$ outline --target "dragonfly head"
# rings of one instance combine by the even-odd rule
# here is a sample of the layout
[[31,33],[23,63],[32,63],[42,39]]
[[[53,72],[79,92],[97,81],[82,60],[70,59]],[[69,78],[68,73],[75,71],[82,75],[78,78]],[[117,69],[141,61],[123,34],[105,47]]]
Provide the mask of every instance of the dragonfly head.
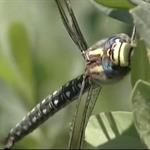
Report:
[[104,49],[105,49],[107,54],[106,54],[114,65],[122,67],[129,67],[130,65],[131,52],[132,52],[134,46],[133,45],[131,40],[128,35],[127,35],[123,33],[122,33],[120,34],[119,34],[115,36],[108,39],[105,44]]
[[88,75],[92,77],[93,80],[99,81],[99,83],[110,83],[110,81],[115,81],[121,79],[129,72],[130,68],[130,59],[132,50],[134,46],[133,47],[132,42],[129,36],[125,34],[121,33],[121,34],[116,35],[105,40],[99,44],[95,45],[88,50],[87,53],[90,59],[89,63],[88,63],[86,68],[87,72]]

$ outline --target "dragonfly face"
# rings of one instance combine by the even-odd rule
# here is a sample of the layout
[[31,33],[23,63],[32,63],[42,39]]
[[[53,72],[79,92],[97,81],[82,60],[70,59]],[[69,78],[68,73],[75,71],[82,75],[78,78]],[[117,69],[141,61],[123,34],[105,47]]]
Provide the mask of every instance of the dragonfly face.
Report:
[[133,46],[132,46],[130,38],[125,34],[121,33],[123,34],[119,34],[116,36],[112,37],[107,40],[105,45],[103,49],[107,51],[107,55],[114,64],[121,67],[128,67],[130,64],[130,56]]
[[111,37],[107,39],[101,43],[97,44],[97,46],[93,48],[94,47],[88,48],[90,49],[86,52],[89,59],[86,67],[87,75],[94,81],[101,84],[104,83],[109,83],[120,79],[128,73],[130,69],[130,60],[131,54],[133,47],[131,43],[131,41],[128,35],[122,33],[115,36]]

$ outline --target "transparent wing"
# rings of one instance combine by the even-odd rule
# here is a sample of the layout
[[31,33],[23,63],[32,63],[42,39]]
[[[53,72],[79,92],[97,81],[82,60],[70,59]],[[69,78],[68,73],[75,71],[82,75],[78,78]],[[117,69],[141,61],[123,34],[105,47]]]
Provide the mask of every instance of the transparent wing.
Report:
[[77,21],[72,8],[71,5],[70,0],[64,0],[64,3],[66,7],[66,11],[65,12],[65,8],[63,8],[62,4],[63,0],[55,0],[59,11],[63,22],[65,27],[69,34],[71,38],[78,47],[80,50],[82,52],[86,50],[87,50],[88,46],[86,41],[80,29]]
[[69,144],[69,148],[72,149],[80,149],[82,148],[83,138],[84,133],[86,125],[94,107],[96,101],[100,92],[101,88],[102,87],[99,87],[95,88],[95,87],[91,85],[91,87],[89,88],[87,96],[85,100],[81,99],[82,95],[83,94],[80,94],[79,101],[77,105],[77,109],[74,120],[73,121],[72,131],[71,134]]
[[90,117],[94,108],[96,102],[98,97],[101,90],[101,87],[95,88],[94,90],[94,87],[91,87],[91,90],[88,94],[87,99],[90,99],[88,100],[89,102],[88,107],[86,111],[86,116],[83,122],[83,125],[81,129],[81,135],[80,148],[82,148],[84,143],[84,135],[87,124]]
[[90,97],[87,99],[90,99],[87,111],[86,115],[85,126],[87,125],[89,119],[94,108],[94,107],[99,95],[102,88],[103,87],[98,87],[96,88],[92,87],[92,91],[91,95],[89,91],[88,95],[89,93],[88,97]]

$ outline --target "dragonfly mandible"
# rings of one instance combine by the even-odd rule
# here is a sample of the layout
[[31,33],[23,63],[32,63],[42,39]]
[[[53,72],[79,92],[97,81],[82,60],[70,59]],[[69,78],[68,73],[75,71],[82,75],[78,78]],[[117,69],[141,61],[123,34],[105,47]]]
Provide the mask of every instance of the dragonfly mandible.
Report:
[[[123,33],[117,34],[103,40],[98,41],[97,43],[90,47],[88,47],[87,43],[80,29],[69,0],[55,0],[61,17],[64,25],[70,36],[81,52],[81,54],[86,63],[85,72],[81,75],[65,84],[59,89],[48,96],[33,108],[15,127],[11,129],[6,139],[5,148],[10,148],[18,141],[30,133],[45,121],[51,116],[70,103],[75,100],[79,98],[76,114],[73,122],[72,129],[72,133],[70,138],[69,147],[74,149],[74,144],[78,146],[75,148],[81,148],[82,144],[83,136],[85,127],[90,116],[96,101],[101,89],[104,84],[110,84],[114,82],[122,79],[130,70],[130,63],[131,53],[134,47],[133,41],[135,34],[135,27],[131,38],[127,35]],[[87,97],[84,103],[84,109],[81,109],[82,95],[86,92],[88,92]],[[80,133],[77,138],[77,133]],[[66,9],[63,7],[65,5]]]

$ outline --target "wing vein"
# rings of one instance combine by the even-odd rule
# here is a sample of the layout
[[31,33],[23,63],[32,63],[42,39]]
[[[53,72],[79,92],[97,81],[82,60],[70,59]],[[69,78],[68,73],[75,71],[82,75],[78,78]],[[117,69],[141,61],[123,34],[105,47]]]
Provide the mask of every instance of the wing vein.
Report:
[[[80,29],[77,21],[72,8],[71,5],[70,0],[64,0],[66,8],[67,8],[65,13],[65,10],[62,5],[62,1],[61,3],[60,0],[55,0],[59,11],[64,25],[71,38],[80,50],[82,52],[88,49],[88,46],[82,33]],[[68,17],[67,15],[68,12]]]

